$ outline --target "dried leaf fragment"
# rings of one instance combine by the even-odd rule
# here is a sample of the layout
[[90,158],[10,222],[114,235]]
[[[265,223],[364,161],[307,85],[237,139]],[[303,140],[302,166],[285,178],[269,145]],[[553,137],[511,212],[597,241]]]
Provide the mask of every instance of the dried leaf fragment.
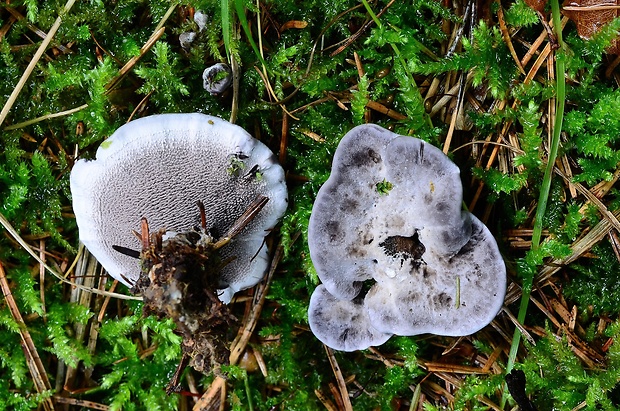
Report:
[[287,30],[292,29],[302,29],[307,27],[308,23],[305,21],[292,20],[285,23],[280,27],[279,32],[282,33]]
[[540,13],[544,13],[544,10],[548,0],[524,0],[525,3],[531,8],[536,11]]
[[[618,0],[566,0],[563,4],[563,13],[576,24],[577,31],[580,37],[584,39],[590,39],[606,24],[610,22],[618,16]],[[607,51],[612,54],[620,54],[620,49],[617,38]]]

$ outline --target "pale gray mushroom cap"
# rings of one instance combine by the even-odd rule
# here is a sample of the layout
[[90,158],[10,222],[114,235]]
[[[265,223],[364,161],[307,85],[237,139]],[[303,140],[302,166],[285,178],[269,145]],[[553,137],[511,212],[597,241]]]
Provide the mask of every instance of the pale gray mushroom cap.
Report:
[[208,15],[204,12],[200,10],[196,10],[194,14],[194,20],[198,27],[199,31],[203,31],[205,28],[207,24],[209,19]]
[[233,256],[237,257],[222,271],[220,300],[228,303],[235,292],[255,285],[263,276],[268,263],[264,237],[283,214],[287,206],[287,193],[283,170],[268,147],[252,137],[243,129],[216,117],[196,114],[162,114],[135,120],[121,127],[98,148],[95,161],[79,160],[74,166],[70,179],[74,210],[79,229],[80,239],[112,277],[129,286],[138,279],[140,272],[139,260],[114,251],[113,245],[139,250],[141,246],[131,230],[140,231],[140,219],[146,217],[152,231],[164,228],[169,231],[182,232],[200,226],[200,215],[196,202],[201,199],[206,209],[207,225],[217,237],[223,235],[259,194],[270,199],[254,220],[224,250],[224,257]]
[[[179,40],[181,47],[185,49],[189,49],[191,45],[196,38],[198,33],[189,31],[191,32],[184,32],[179,35]],[[198,31],[201,32],[203,31],[207,24],[209,19],[207,15],[203,11],[197,10],[194,14],[194,21],[198,27]]]
[[179,42],[182,48],[187,49],[188,49],[196,38],[197,34],[194,32],[184,32],[179,35]]
[[217,95],[223,93],[232,83],[232,70],[226,63],[217,63],[203,70],[203,88],[212,95]]
[[[484,225],[470,213],[462,210],[462,188],[458,168],[438,149],[416,138],[398,135],[375,125],[363,125],[355,128],[344,136],[334,156],[331,176],[320,190],[313,207],[308,230],[308,238],[311,258],[325,289],[312,298],[309,311],[310,325],[317,338],[336,349],[345,350],[353,346],[366,348],[377,343],[360,332],[356,334],[357,341],[346,341],[352,338],[349,331],[344,337],[338,327],[327,327],[317,321],[324,321],[329,306],[333,306],[338,318],[342,318],[343,303],[363,298],[361,305],[367,316],[358,326],[375,336],[377,332],[386,334],[411,335],[431,333],[449,336],[469,335],[485,326],[495,317],[502,305],[506,286],[505,265],[492,235]],[[376,185],[385,181],[393,186],[387,193],[381,193]],[[322,316],[314,314],[320,305]],[[364,282],[366,294],[360,296]],[[334,298],[326,298],[326,291]]]

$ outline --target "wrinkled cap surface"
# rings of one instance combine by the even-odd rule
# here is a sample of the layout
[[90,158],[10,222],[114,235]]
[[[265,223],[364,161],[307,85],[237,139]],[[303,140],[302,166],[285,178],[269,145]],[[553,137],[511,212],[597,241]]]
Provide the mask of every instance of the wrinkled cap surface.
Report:
[[[505,266],[492,234],[476,217],[462,209],[462,188],[458,168],[439,149],[416,138],[398,135],[375,125],[364,125],[354,128],[344,136],[334,156],[331,176],[319,191],[311,215],[308,232],[311,259],[323,284],[312,296],[309,311],[310,327],[317,337],[332,348],[348,351],[375,345],[387,335],[412,335],[428,333],[450,336],[468,335],[481,329],[495,317],[502,305],[506,286]],[[338,326],[348,310],[351,321],[348,327]]]
[[270,198],[266,205],[242,232],[228,245],[222,249],[222,258],[237,257],[224,268],[221,277],[221,300],[227,303],[236,291],[253,286],[262,278],[268,263],[264,237],[283,214],[287,206],[287,193],[283,170],[268,147],[252,137],[243,129],[218,118],[201,114],[161,114],[135,120],[121,127],[98,148],[95,161],[80,160],[74,165],[70,179],[74,210],[79,230],[80,239],[112,277],[130,287],[140,276],[140,261],[111,249],[113,245],[139,250],[141,246],[131,230],[140,231],[140,218],[146,217],[152,232],[161,228],[174,232],[187,231],[200,226],[200,213],[196,204],[200,199],[206,207],[207,226],[216,238],[223,235],[259,194]]

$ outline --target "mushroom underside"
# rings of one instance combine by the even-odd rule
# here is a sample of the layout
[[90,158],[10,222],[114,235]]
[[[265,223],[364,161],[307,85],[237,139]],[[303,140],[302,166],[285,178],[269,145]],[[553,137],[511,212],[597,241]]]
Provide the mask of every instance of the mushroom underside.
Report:
[[276,162],[271,151],[240,128],[215,117],[199,114],[165,114],[135,120],[122,127],[100,146],[95,161],[79,160],[70,174],[74,209],[80,233],[80,239],[113,277],[130,287],[140,276],[140,264],[138,260],[115,251],[112,246],[139,250],[141,245],[131,231],[140,232],[140,219],[145,216],[152,230],[164,229],[173,232],[189,231],[201,224],[197,201],[204,203],[207,228],[215,238],[224,235],[258,195],[269,197],[267,204],[236,238],[222,250],[222,256],[231,260],[221,272],[222,300],[227,302],[236,291],[255,285],[262,277],[267,265],[267,251],[264,245],[264,236],[276,223],[286,208],[287,196],[283,170]]

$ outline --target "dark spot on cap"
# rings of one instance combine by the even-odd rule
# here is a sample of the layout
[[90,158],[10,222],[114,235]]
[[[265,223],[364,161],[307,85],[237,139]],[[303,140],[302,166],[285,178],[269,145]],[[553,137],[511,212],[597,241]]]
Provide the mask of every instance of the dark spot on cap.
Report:
[[339,209],[340,207],[340,210],[346,213],[351,213],[355,212],[359,205],[358,201],[352,198],[344,198],[340,204]]
[[420,242],[417,230],[411,237],[398,236],[390,236],[378,245],[383,248],[386,255],[396,258],[401,258],[401,266],[404,261],[409,259],[420,260],[426,249],[424,245]]
[[[450,258],[450,263],[454,259],[458,260],[462,258],[473,251],[477,242],[473,241],[473,236],[467,243],[463,245],[455,255]],[[446,242],[451,238],[449,234],[450,233],[444,232],[443,237]]]
[[[465,244],[461,248],[452,258],[451,256],[450,263],[454,258],[458,259],[465,255],[471,253],[474,249],[482,244],[486,244],[485,238],[485,234],[480,227],[474,224],[472,227],[472,232],[469,241]],[[449,233],[444,231],[442,239],[449,238]],[[490,255],[493,252],[489,251]]]
[[420,295],[419,293],[415,292],[411,292],[407,295],[406,296],[406,301],[410,304],[415,304],[418,299],[419,299]]
[[352,165],[360,167],[365,166],[371,166],[380,163],[382,160],[380,155],[373,149],[368,147],[364,147],[353,153],[351,157],[352,161]]
[[450,210],[449,209],[450,207],[448,203],[441,201],[436,204],[435,208],[438,214],[439,213],[445,213]]
[[341,242],[344,238],[344,231],[342,230],[340,222],[331,220],[326,223],[326,230],[329,237],[329,241],[333,243],[334,242]]
[[364,249],[360,247],[354,246],[347,246],[345,252],[346,250],[347,255],[351,257],[362,258],[366,256],[368,252]]
[[377,164],[381,162],[381,157],[377,152],[372,149],[369,149],[368,151],[368,155],[372,160],[375,164]]
[[344,344],[348,338],[351,331],[354,337],[355,333],[351,328],[346,328],[341,334],[339,337],[339,340],[342,341],[343,345],[345,345]]
[[381,316],[381,321],[385,324],[397,324],[398,322],[397,318],[390,314],[386,312],[383,312]]
[[452,298],[447,294],[443,292],[433,297],[433,301],[435,305],[439,308],[443,308],[448,306],[451,304]]

